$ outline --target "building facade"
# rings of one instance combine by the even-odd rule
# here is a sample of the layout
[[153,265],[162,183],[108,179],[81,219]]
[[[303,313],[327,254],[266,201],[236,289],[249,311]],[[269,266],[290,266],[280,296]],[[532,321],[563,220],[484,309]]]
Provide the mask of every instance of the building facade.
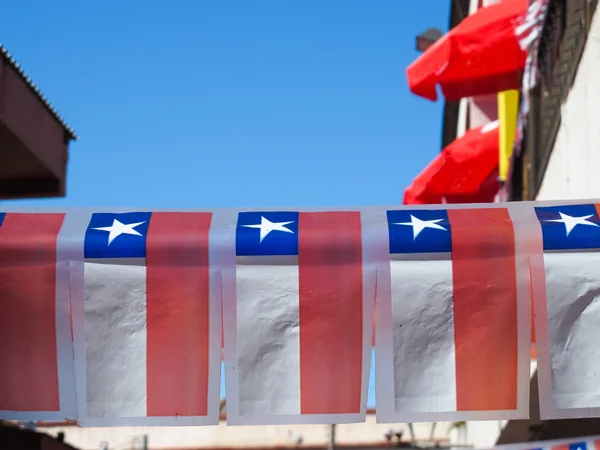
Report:
[[0,148],[0,199],[56,197],[65,196],[69,145],[71,141],[76,139],[76,134],[60,116],[7,50],[0,43]]
[[540,42],[539,53],[539,67],[540,81],[530,95],[530,107],[522,146],[515,156],[513,175],[511,179],[511,200],[554,200],[600,198],[600,184],[594,172],[600,168],[600,155],[596,149],[600,131],[599,127],[593,124],[600,92],[594,77],[600,67],[600,18],[595,13],[598,0],[576,0],[562,1],[550,0],[549,11]]

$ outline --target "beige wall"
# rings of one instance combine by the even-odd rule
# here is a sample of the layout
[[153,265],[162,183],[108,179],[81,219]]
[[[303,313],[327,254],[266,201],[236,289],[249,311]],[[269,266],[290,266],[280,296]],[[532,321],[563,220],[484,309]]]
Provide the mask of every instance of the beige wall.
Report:
[[574,84],[561,110],[562,120],[537,199],[542,200],[587,199],[600,199],[600,85],[597,78],[600,73],[600,14],[594,15],[587,43],[582,56]]
[[[109,450],[134,449],[141,449],[143,435],[147,435],[150,450],[160,449],[237,448],[279,448],[287,446],[296,446],[300,439],[303,445],[322,446],[326,448],[330,438],[331,427],[327,425],[244,426],[240,427],[228,426],[223,422],[219,426],[201,427],[133,427],[91,428],[63,427],[39,428],[40,431],[55,435],[59,432],[64,432],[66,442],[82,450],[101,449],[101,442],[107,442]],[[437,423],[432,438],[438,441],[448,441],[453,444],[467,444],[479,448],[488,448],[494,445],[505,422],[496,421],[468,422],[466,430],[450,430],[451,423]],[[403,441],[411,440],[407,424],[376,424],[374,414],[369,414],[365,423],[338,425],[336,429],[336,442],[340,444],[381,444],[386,442],[385,435],[389,429],[403,432]],[[433,423],[416,423],[414,427],[415,437],[417,441],[429,441]]]
[[[103,441],[108,443],[110,449],[141,448],[142,436],[147,435],[150,449],[178,448],[176,449],[228,447],[238,448],[295,446],[300,439],[304,445],[322,445],[325,449],[330,439],[331,427],[327,425],[281,426],[251,426],[233,427],[222,423],[218,426],[204,427],[136,427],[90,428],[63,427],[43,428],[38,429],[55,435],[60,431],[65,432],[65,441],[83,450],[99,449]],[[404,431],[403,440],[409,440],[409,433],[405,424],[386,425],[376,424],[374,414],[368,414],[366,423],[342,425],[336,427],[336,442],[347,444],[369,444],[386,442],[384,435],[388,429]],[[448,433],[449,423],[439,423],[435,429],[434,439],[443,440],[451,438],[455,441],[459,437],[454,433]],[[416,438],[420,440],[429,440],[432,424],[414,424]],[[496,422],[494,429],[499,428]]]

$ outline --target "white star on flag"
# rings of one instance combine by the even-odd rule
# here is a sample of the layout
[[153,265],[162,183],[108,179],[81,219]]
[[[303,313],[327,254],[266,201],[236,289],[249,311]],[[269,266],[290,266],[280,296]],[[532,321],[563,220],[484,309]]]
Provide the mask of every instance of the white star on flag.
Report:
[[293,233],[295,232],[285,227],[295,221],[279,222],[274,223],[270,221],[263,216],[261,216],[261,224],[245,225],[242,226],[250,228],[260,229],[260,243],[273,231],[277,231],[289,233]]
[[443,219],[426,220],[422,220],[412,215],[411,216],[411,221],[409,222],[393,223],[396,225],[411,226],[413,229],[413,240],[415,240],[422,231],[426,228],[436,229],[440,230],[447,231],[447,229],[437,223],[442,221]]
[[588,215],[579,217],[575,217],[559,212],[561,219],[548,219],[544,221],[549,222],[553,222],[564,223],[566,231],[566,236],[569,236],[570,232],[578,225],[584,225],[597,227],[600,226],[596,223],[588,221],[594,215]]
[[141,236],[143,235],[133,228],[145,223],[145,221],[134,223],[129,224],[125,224],[114,218],[112,226],[92,228],[95,230],[105,231],[109,232],[108,239],[108,246],[118,237],[123,234]]

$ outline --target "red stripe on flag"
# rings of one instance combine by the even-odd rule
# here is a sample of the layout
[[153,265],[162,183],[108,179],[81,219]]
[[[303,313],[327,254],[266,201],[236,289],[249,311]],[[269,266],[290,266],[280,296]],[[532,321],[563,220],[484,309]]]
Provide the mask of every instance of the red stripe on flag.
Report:
[[152,213],[147,238],[147,416],[207,416],[208,377],[209,367],[209,252],[208,241],[211,213]]
[[0,373],[0,410],[31,411],[58,411],[60,407],[55,319],[56,309],[56,247],[57,239],[65,214],[35,214],[7,213],[0,228],[0,344],[0,359],[2,366]]
[[595,440],[594,443],[595,450],[600,450],[600,440]]
[[[531,340],[530,355],[531,359],[537,359],[536,343],[535,320],[534,300],[533,293],[533,287],[531,284],[530,288],[531,308]],[[531,266],[530,268],[530,280],[531,278]]]
[[514,410],[517,406],[518,331],[517,326],[517,303],[514,231],[507,209],[448,210],[448,214],[452,230],[452,254],[456,363],[457,407],[458,411],[499,410]]
[[[535,306],[534,297],[534,292],[533,285],[530,285],[530,289],[531,309],[531,338],[532,346],[534,346],[536,342],[535,319],[535,313],[534,304]],[[531,280],[533,277],[531,267],[529,264],[529,274]]]
[[551,450],[570,450],[569,444],[559,444],[561,445],[556,445],[551,447]]
[[300,362],[301,380],[301,414],[339,414],[360,412],[361,397],[363,335],[363,306],[361,222],[359,212],[320,212],[316,213],[299,213],[299,247],[298,251],[299,271]]

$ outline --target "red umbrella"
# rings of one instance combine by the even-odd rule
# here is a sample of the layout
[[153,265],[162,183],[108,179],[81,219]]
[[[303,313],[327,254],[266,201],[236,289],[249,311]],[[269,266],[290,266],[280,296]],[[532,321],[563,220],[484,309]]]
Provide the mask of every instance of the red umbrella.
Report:
[[449,145],[414,179],[412,185],[405,190],[404,203],[409,204],[469,203],[492,202],[499,188],[498,180],[499,136],[498,121],[470,130]]
[[523,37],[519,28],[526,20],[529,0],[504,0],[480,9],[466,18],[428,49],[412,64],[407,68],[407,75],[410,88],[413,93],[433,101],[437,100],[436,86],[439,84],[446,100],[454,101],[464,97],[494,93],[519,88],[521,84],[521,75],[526,63],[527,51],[521,48],[520,41]]

